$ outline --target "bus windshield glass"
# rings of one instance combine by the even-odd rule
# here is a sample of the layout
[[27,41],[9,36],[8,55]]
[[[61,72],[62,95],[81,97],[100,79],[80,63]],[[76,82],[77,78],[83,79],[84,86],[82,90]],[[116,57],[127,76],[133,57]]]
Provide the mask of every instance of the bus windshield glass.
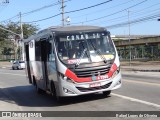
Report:
[[115,49],[113,44],[107,32],[90,32],[86,33],[72,34],[65,35],[61,35],[56,37],[56,43],[57,53],[62,62],[63,62],[66,64],[76,64],[93,62],[97,62],[114,59],[115,55]]

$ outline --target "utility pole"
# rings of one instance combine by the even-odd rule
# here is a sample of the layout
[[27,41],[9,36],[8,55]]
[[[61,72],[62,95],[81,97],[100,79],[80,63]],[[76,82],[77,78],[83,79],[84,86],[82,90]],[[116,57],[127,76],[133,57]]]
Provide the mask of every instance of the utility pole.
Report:
[[131,44],[130,39],[130,11],[128,9],[128,25],[129,37],[129,64],[131,67],[131,45],[130,42]]
[[20,19],[20,23],[21,35],[21,40],[23,40],[23,29],[22,20],[21,11],[19,14]]
[[64,0],[62,0],[62,26],[64,26]]
[[23,28],[22,19],[21,12],[19,13],[20,21],[20,32],[21,30],[20,38],[20,42],[21,44],[20,49],[21,59],[24,60],[24,49],[23,36]]

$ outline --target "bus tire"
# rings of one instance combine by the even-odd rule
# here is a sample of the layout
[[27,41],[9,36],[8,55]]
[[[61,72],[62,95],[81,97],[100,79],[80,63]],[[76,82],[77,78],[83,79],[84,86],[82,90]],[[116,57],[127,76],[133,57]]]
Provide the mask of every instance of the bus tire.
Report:
[[36,85],[36,81],[34,76],[32,77],[33,79],[32,78],[31,82],[35,87]]
[[34,80],[36,79],[32,80],[35,81],[35,85],[36,91],[39,95],[40,94],[44,93],[44,91],[38,87],[37,82]]
[[52,97],[54,97],[55,98],[57,102],[62,103],[63,102],[62,97],[61,97],[56,94],[56,90],[53,80],[51,83],[51,93]]
[[56,99],[58,103],[63,103],[64,102],[64,98],[60,97],[61,96],[56,96]]
[[109,94],[110,96],[111,90],[108,91],[104,91],[103,94],[103,95],[107,97]]
[[54,97],[56,97],[56,91],[55,86],[53,80],[51,83],[51,87],[50,85],[51,89],[51,95]]

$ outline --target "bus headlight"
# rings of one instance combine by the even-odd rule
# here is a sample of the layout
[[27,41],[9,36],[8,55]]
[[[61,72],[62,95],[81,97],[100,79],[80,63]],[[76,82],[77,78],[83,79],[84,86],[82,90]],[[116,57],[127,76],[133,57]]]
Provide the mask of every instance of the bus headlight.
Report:
[[118,67],[116,71],[113,73],[112,78],[114,78],[120,71],[120,67]]
[[59,73],[59,76],[64,80],[71,83],[76,83],[74,81],[63,74],[61,73]]
[[68,89],[63,87],[63,91],[66,93],[71,94],[75,94],[75,93]]
[[68,82],[73,83],[75,82],[71,79],[65,76],[66,77],[62,78]]

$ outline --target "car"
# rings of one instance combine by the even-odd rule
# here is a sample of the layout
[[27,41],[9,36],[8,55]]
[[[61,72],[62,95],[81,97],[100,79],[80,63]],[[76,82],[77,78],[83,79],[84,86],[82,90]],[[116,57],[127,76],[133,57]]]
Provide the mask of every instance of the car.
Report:
[[21,69],[25,69],[25,61],[21,61],[17,60],[19,61],[14,61],[12,65],[12,68],[13,70],[18,69],[16,70]]

